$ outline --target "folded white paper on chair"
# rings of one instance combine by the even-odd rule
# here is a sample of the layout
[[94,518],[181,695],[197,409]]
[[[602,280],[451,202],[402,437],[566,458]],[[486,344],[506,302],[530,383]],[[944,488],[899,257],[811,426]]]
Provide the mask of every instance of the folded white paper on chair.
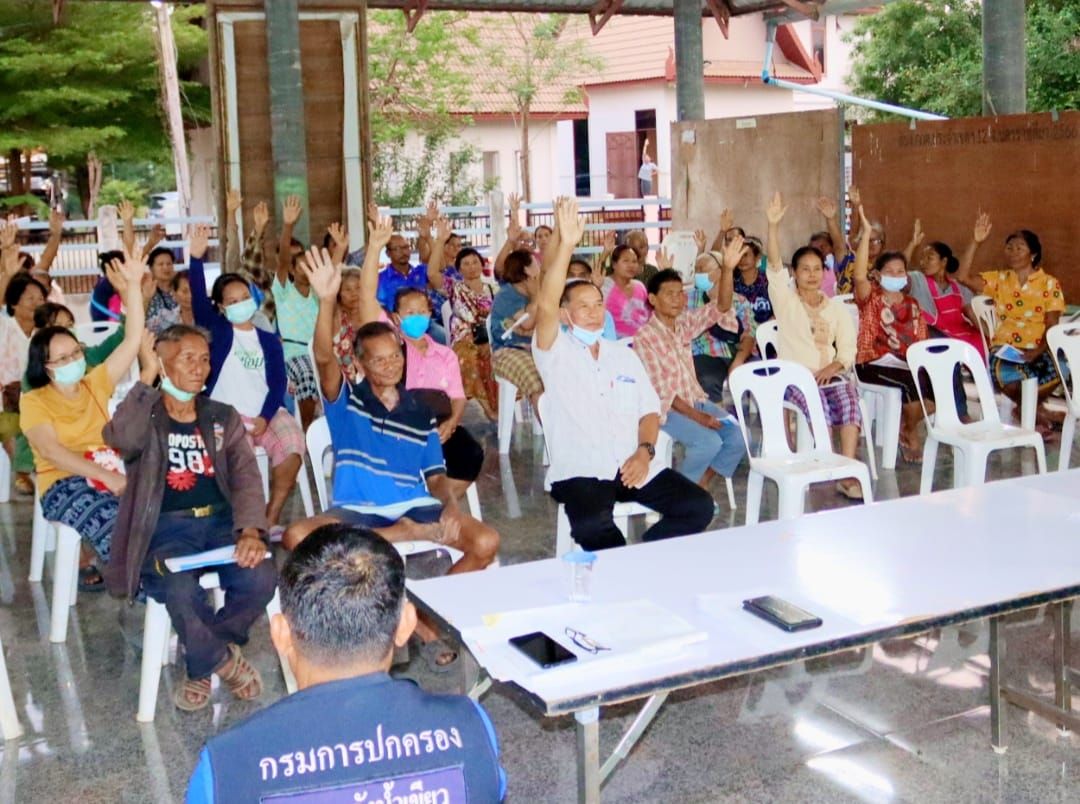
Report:
[[[184,556],[171,557],[164,560],[165,567],[172,573],[188,571],[201,568],[235,563],[235,545],[227,545],[222,547]],[[272,554],[267,550],[265,557],[270,558]]]
[[910,367],[906,361],[899,358],[891,353],[886,353],[885,355],[871,362],[872,365],[889,368],[894,368],[906,370]]

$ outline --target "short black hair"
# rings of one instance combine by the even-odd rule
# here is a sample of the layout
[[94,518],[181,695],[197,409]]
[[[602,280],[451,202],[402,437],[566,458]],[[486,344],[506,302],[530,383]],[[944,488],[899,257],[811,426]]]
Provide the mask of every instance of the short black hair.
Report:
[[49,357],[49,348],[52,340],[55,336],[62,335],[75,339],[70,331],[64,328],[56,326],[48,326],[35,332],[30,341],[28,352],[28,361],[26,373],[27,382],[31,389],[42,388],[50,384],[51,380],[48,374],[46,367]]
[[832,237],[828,231],[819,231],[812,234],[807,243],[812,243],[817,240],[822,240],[828,243],[829,247],[833,248],[835,244],[834,243]]
[[647,292],[651,295],[658,294],[662,285],[672,282],[677,282],[681,287],[683,283],[681,274],[675,270],[670,268],[668,269],[660,270],[651,277],[647,285]]
[[43,298],[47,297],[49,291],[36,279],[26,272],[18,272],[10,279],[4,294],[4,302],[8,315],[14,315],[14,308],[29,287],[34,286],[40,290]]
[[170,282],[170,285],[173,291],[178,290],[181,281],[186,281],[190,283],[190,278],[187,271],[177,271]]
[[99,268],[104,275],[108,266],[113,260],[119,260],[123,262],[125,258],[124,252],[119,250],[101,252],[99,255]]
[[168,255],[173,262],[176,263],[176,256],[172,249],[160,246],[153,249],[147,257],[147,265],[152,266],[157,257],[163,255]]
[[533,257],[533,253],[525,249],[515,249],[508,254],[504,261],[503,270],[503,279],[505,283],[513,284],[524,281],[527,277],[526,272],[526,268],[532,263]]
[[797,268],[799,261],[804,257],[808,255],[816,256],[821,262],[824,268],[824,256],[820,250],[813,246],[806,245],[801,247],[795,251],[792,257],[791,262],[792,269]]
[[241,274],[233,272],[227,272],[221,274],[215,281],[212,287],[211,294],[211,298],[214,303],[219,306],[223,305],[223,296],[224,290],[229,284],[238,283],[248,287],[248,281]]
[[592,287],[603,297],[602,293],[591,280],[582,278],[572,278],[567,281],[560,299],[560,306],[565,306],[570,302],[574,290],[579,287]]
[[45,302],[34,310],[33,321],[35,329],[41,329],[53,325],[56,319],[61,313],[66,312],[74,321],[74,316],[68,308],[61,304],[53,302]]
[[593,268],[587,260],[581,257],[572,257],[568,264],[568,270],[575,265],[583,267],[588,271],[591,276]]
[[460,271],[461,266],[464,259],[471,256],[476,256],[480,261],[482,266],[486,264],[484,257],[479,252],[477,249],[470,247],[463,247],[458,252],[455,258],[455,267]]
[[945,264],[945,269],[947,273],[952,274],[957,273],[959,266],[959,260],[954,254],[950,246],[941,241],[934,241],[929,243],[927,247],[934,251]]
[[884,251],[876,258],[872,266],[872,270],[879,273],[887,263],[895,260],[899,260],[903,263],[906,271],[908,266],[906,257],[902,252],[896,251]]
[[412,286],[405,286],[398,289],[395,294],[393,304],[393,312],[398,312],[404,299],[411,295],[418,295],[424,298],[428,302],[429,311],[432,307],[431,300],[426,291],[420,288]]
[[383,337],[389,335],[398,341],[398,335],[394,328],[388,323],[381,321],[373,321],[362,326],[356,331],[353,342],[353,351],[356,358],[361,359],[365,351],[364,344],[369,340],[378,337]]
[[405,597],[405,563],[393,546],[373,531],[344,523],[323,525],[313,532],[288,556],[280,576],[281,610],[290,626],[294,643],[305,658],[323,666],[344,666],[360,661],[372,663],[384,660],[392,648]]
[[1025,229],[1021,229],[1009,234],[1006,238],[1006,244],[1013,239],[1023,239],[1033,256],[1032,266],[1036,267],[1040,264],[1042,256],[1042,251],[1041,242],[1037,234],[1030,230]]

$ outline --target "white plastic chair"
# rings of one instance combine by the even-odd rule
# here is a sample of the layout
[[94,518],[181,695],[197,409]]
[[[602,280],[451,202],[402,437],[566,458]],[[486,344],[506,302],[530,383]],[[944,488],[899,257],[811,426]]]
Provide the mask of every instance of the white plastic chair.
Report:
[[[880,421],[878,433],[886,438],[886,444],[893,433],[891,451],[883,445],[883,468],[895,469],[899,435],[901,394],[899,390],[876,385],[861,385],[856,379],[856,387],[861,391],[865,388],[869,395],[875,395],[875,405],[879,398],[884,402],[884,413],[880,419],[872,418],[865,397],[860,393],[859,402],[863,425],[861,430],[864,441],[871,477],[876,480],[878,476],[872,429],[875,421]],[[760,355],[766,360],[770,347],[773,354],[777,354],[778,324],[774,319],[758,326],[755,337]],[[784,407],[794,412],[797,425],[796,444],[801,445],[809,435],[806,419],[801,410],[789,402],[784,402]],[[894,402],[896,406],[895,411],[888,406]]]
[[73,333],[79,342],[87,346],[95,346],[100,344],[119,329],[120,324],[117,322],[94,322],[86,323],[76,324],[74,328]]
[[[333,470],[332,444],[328,422],[325,416],[315,419],[310,425],[306,435],[307,448],[309,460],[313,468],[317,496],[322,512],[331,508],[327,480]],[[467,488],[466,499],[470,516],[482,522],[482,514],[475,482],[474,483]],[[440,546],[430,542],[394,543],[400,553],[407,554],[428,549],[434,549]],[[462,554],[452,548],[448,548],[456,561]]]
[[[811,484],[854,477],[860,482],[865,502],[872,502],[870,475],[866,464],[834,453],[817,384],[809,370],[797,363],[783,360],[767,360],[742,365],[728,376],[741,430],[750,456],[745,523],[754,524],[759,521],[764,479],[769,478],[777,484],[779,497],[778,518],[782,520],[796,518],[804,512],[806,491]],[[810,439],[801,441],[795,452],[791,451],[786,433],[784,397],[789,386],[795,386],[805,397],[809,416]],[[752,397],[759,411],[762,431],[760,455],[753,455],[744,402],[747,394]]]
[[[939,442],[954,447],[954,488],[985,483],[986,462],[990,453],[997,450],[1022,447],[1035,448],[1039,474],[1046,472],[1044,444],[1041,435],[1036,431],[1004,424],[1000,421],[988,372],[978,351],[968,343],[956,339],[943,338],[924,341],[911,345],[907,353],[908,364],[916,381],[927,422],[927,436],[924,448],[920,494],[931,492]],[[981,421],[964,424],[958,418],[954,395],[953,376],[958,364],[966,367],[973,376],[983,417]],[[921,369],[927,372],[936,402],[934,416],[927,414],[921,386],[918,380]]]
[[[498,414],[497,425],[499,454],[509,454],[515,418],[524,419],[524,407],[519,409],[517,400],[518,388],[510,380],[495,375],[498,391]],[[492,337],[491,316],[485,319],[489,343],[493,353],[500,344],[496,344]],[[533,425],[535,434],[542,434],[540,423],[534,419]],[[522,406],[529,405],[528,400],[522,400]]]
[[[998,321],[995,302],[992,298],[985,295],[977,295],[972,297],[971,306],[983,343],[983,354],[988,355],[990,344],[998,328]],[[982,361],[984,365],[988,365],[988,357]]]
[[2,643],[0,646],[0,735],[5,740],[13,740],[22,735],[22,729],[17,716],[17,712],[12,693],[4,656]]
[[[144,625],[138,707],[136,718],[138,722],[150,723],[154,721],[162,666],[168,665],[171,625],[165,604],[147,597]],[[224,594],[220,587],[220,580],[217,572],[206,572],[199,579],[200,585],[214,595],[216,610],[224,606]],[[297,684],[285,655],[278,653],[288,694],[293,694],[297,689]],[[281,611],[279,596],[277,590],[266,608],[268,620]]]
[[55,550],[55,532],[51,524],[45,520],[38,495],[35,476],[35,488],[33,498],[33,515],[31,553],[29,575],[28,580],[34,584],[42,580],[46,552],[51,552]]
[[1059,376],[1064,377],[1061,362],[1062,355],[1071,373],[1069,379],[1062,382],[1067,406],[1061,437],[1058,471],[1065,471],[1069,466],[1077,421],[1080,417],[1080,399],[1077,395],[1075,385],[1077,381],[1075,372],[1080,371],[1080,322],[1058,324],[1048,329],[1045,336]]
[[443,303],[440,310],[441,319],[445,330],[449,334],[451,330],[452,308],[450,301],[448,300]]
[[72,528],[59,522],[52,522],[45,519],[40,503],[35,475],[34,503],[29,580],[32,584],[42,581],[46,552],[55,551],[49,641],[55,643],[66,642],[69,608],[77,603],[78,583],[78,571],[81,535]]

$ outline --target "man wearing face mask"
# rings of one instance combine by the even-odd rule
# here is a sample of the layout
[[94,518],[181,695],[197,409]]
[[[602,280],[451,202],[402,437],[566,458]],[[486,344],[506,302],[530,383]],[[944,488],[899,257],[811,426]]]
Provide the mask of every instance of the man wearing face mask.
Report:
[[[210,348],[203,330],[182,324],[163,330],[154,348],[144,345],[140,382],[128,394],[103,432],[106,443],[118,451],[124,462],[128,483],[120,504],[106,577],[111,592],[132,600],[140,590],[164,603],[184,648],[187,676],[173,696],[176,707],[195,712],[210,703],[211,675],[216,673],[236,697],[246,701],[261,694],[260,674],[243,658],[239,646],[247,642],[249,629],[273,596],[277,577],[272,561],[266,557],[267,524],[260,475],[241,417],[232,407],[199,395],[211,371]],[[164,559],[235,544],[235,562],[214,567],[225,593],[225,606],[215,613],[198,581],[199,571],[169,572]],[[153,382],[160,376],[161,391],[153,389]]]
[[207,248],[209,229],[199,225],[191,235],[189,277],[195,323],[210,332],[210,372],[206,380],[206,392],[212,399],[233,406],[241,416],[254,445],[266,450],[270,466],[270,496],[265,512],[275,541],[283,530],[279,523],[281,512],[294,486],[306,447],[303,430],[284,406],[287,378],[283,348],[276,334],[257,328],[253,322],[257,307],[246,280],[237,273],[224,273],[218,277],[208,298],[202,258]]
[[643,535],[646,542],[703,531],[712,519],[713,503],[707,492],[670,469],[653,462],[659,426],[660,402],[642,363],[630,348],[602,339],[605,307],[602,295],[593,283],[583,280],[565,283],[572,251],[584,232],[575,199],[559,199],[556,204],[556,229],[545,252],[545,271],[537,300],[533,355],[544,384],[547,417],[543,422],[551,450],[548,478],[553,498],[564,504],[573,540],[588,551],[620,546],[626,541],[612,519],[615,502],[635,501],[661,514],[662,519]]

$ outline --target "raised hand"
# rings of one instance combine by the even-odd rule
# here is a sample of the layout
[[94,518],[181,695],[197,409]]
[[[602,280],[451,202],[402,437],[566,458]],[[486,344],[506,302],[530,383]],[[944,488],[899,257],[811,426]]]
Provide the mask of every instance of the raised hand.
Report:
[[[335,265],[328,251],[313,246],[307,253],[305,261],[298,261],[298,266],[307,276],[313,290],[320,301],[326,301],[336,299],[341,283],[341,265]],[[375,247],[369,243],[369,248]]]
[[124,259],[121,268],[122,274],[129,284],[134,283],[140,283],[144,276],[150,277],[151,283],[153,280],[152,275],[149,273],[147,261],[139,249],[132,251],[124,249]]
[[522,232],[522,228],[515,215],[510,217],[507,229],[507,241],[516,246],[518,240]]
[[234,215],[236,211],[241,208],[243,199],[239,189],[235,188],[230,188],[227,193],[226,198],[226,206],[227,212],[230,217]]
[[157,377],[159,364],[155,350],[156,334],[149,330],[144,330],[141,337],[138,356],[140,365],[145,376],[149,375],[152,369],[154,377]]
[[924,233],[922,228],[920,219],[916,218],[914,224],[911,243],[917,246],[924,240]]
[[261,201],[253,208],[253,220],[256,231],[260,232],[264,231],[269,221],[270,214],[268,205],[265,201]]
[[14,217],[10,216],[6,222],[0,220],[0,249],[6,250],[12,248],[15,244],[19,229]]
[[837,211],[837,207],[834,201],[829,198],[822,196],[815,200],[815,206],[825,219],[832,219],[836,217]]
[[345,229],[340,222],[333,222],[328,227],[328,232],[336,245],[347,248],[348,244],[348,235]]
[[65,221],[65,215],[63,211],[54,209],[50,212],[49,219],[49,228],[50,238],[58,238],[62,236],[63,229],[63,225]]
[[776,190],[766,209],[767,220],[770,226],[778,225],[782,220],[787,211],[787,207],[784,203],[782,194]]
[[152,225],[147,244],[151,249],[164,240],[166,236],[165,226],[159,223]]
[[303,210],[302,202],[299,195],[290,195],[285,199],[282,209],[282,219],[284,224],[289,225],[295,224],[299,219]]
[[377,216],[375,219],[369,222],[369,234],[367,248],[381,251],[386,245],[393,234],[393,221],[391,217],[387,216]]
[[694,233],[694,239],[697,249],[698,254],[703,254],[707,246],[707,235],[703,229],[697,229]]
[[122,199],[117,205],[117,212],[122,222],[128,222],[132,221],[135,215],[135,208],[128,200]]
[[976,220],[974,228],[973,237],[976,244],[982,244],[989,236],[992,229],[992,223],[990,217],[987,213],[980,212]]
[[200,224],[193,227],[189,230],[189,255],[193,258],[198,259],[202,259],[207,250],[210,233],[209,227],[204,224]]
[[673,256],[664,248],[660,248],[656,253],[655,257],[658,270],[665,270],[673,268],[674,263]]
[[724,269],[733,271],[738,265],[748,248],[745,244],[744,238],[736,232],[733,237],[725,242],[722,248],[723,258],[722,258]]
[[156,293],[156,284],[151,273],[147,272],[141,276],[141,292],[144,303],[149,303]]
[[584,233],[585,221],[579,215],[579,206],[576,198],[563,197],[555,200],[555,218],[562,242],[571,244],[572,247],[577,245]]
[[374,222],[378,220],[379,216],[379,210],[378,205],[372,201],[367,204],[367,216],[369,221]]
[[436,228],[436,240],[441,243],[447,242],[450,238],[452,234],[452,226],[449,220],[446,216],[440,216],[435,220]]
[[614,250],[616,246],[617,235],[614,230],[609,230],[604,232],[602,245],[605,253],[608,253]]
[[429,230],[439,216],[438,203],[433,199],[427,203],[424,213],[418,219],[419,223],[425,224]]
[[848,196],[853,209],[858,207],[861,202],[861,195],[857,186],[853,184],[848,189]]
[[733,212],[730,208],[724,208],[721,213],[720,220],[720,224],[721,232],[725,232],[733,228],[735,224]]

